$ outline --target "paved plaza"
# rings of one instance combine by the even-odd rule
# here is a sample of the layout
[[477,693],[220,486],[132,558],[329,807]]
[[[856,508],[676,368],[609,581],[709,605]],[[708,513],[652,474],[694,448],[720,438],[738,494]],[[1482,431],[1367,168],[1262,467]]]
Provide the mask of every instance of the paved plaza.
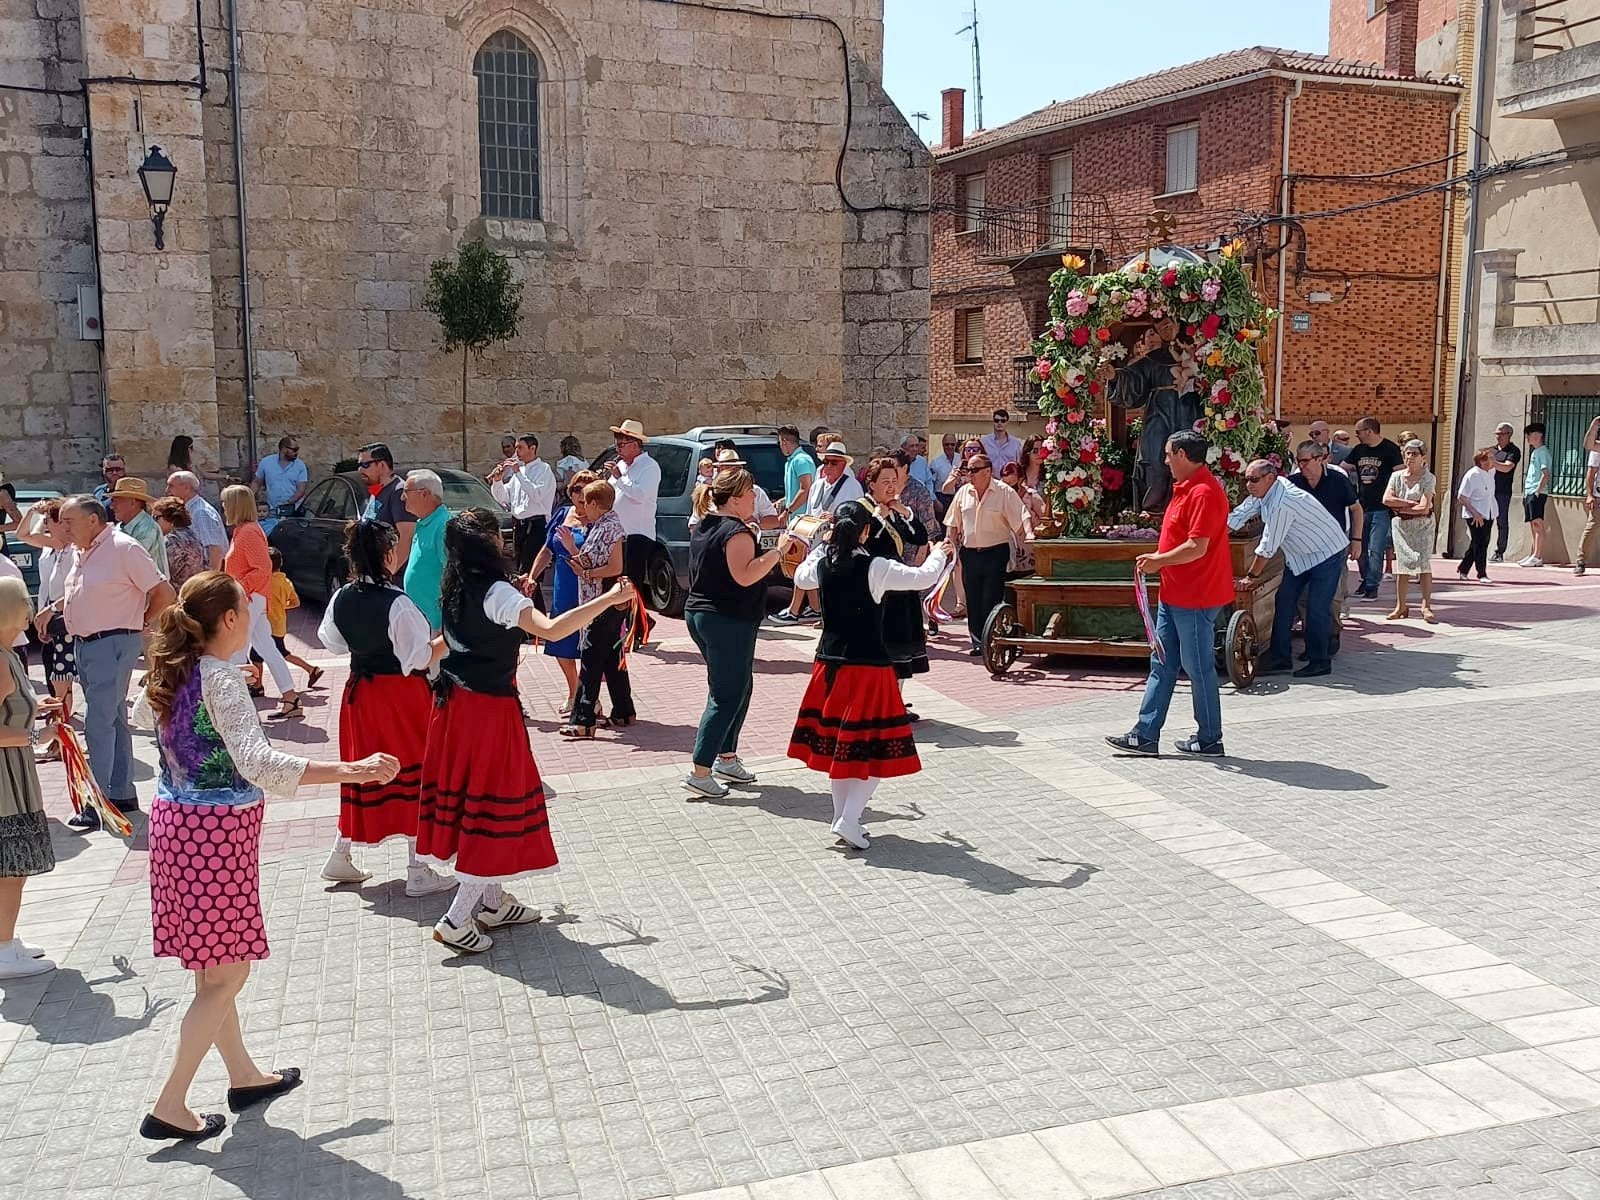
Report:
[[[491,953],[454,959],[428,935],[449,897],[405,898],[401,846],[367,853],[368,885],[332,888],[318,877],[338,808],[332,788],[269,804],[261,885],[273,950],[240,998],[249,1042],[263,1064],[302,1066],[308,1083],[196,1147],[142,1142],[135,1127],[159,1088],[190,986],[184,970],[152,957],[142,818],[132,843],[55,828],[59,869],[29,885],[21,933],[48,946],[62,969],[0,991],[0,1197],[537,1198],[596,1200],[1070,1200],[1112,1196],[1505,1200],[1600,1196],[1600,838],[1591,819],[1600,692],[1600,581],[1503,567],[1494,586],[1460,585],[1442,562],[1438,627],[1381,621],[1385,604],[1358,603],[1332,678],[1224,690],[1227,760],[1116,760],[1100,739],[1129,727],[1143,680],[1124,668],[1024,661],[994,681],[946,635],[931,673],[913,685],[925,772],[883,785],[867,814],[874,845],[866,855],[831,845],[826,787],[780,756],[809,670],[814,631],[767,630],[745,753],[761,780],[718,801],[690,800],[678,785],[704,695],[703,667],[680,622],[662,622],[662,642],[632,660],[644,725],[579,744],[555,738],[559,676],[540,654],[524,656],[523,691],[536,756],[557,793],[550,806],[562,871],[515,889],[546,912],[544,924],[497,932]],[[306,655],[331,667],[302,724],[272,736],[332,757],[343,672],[314,643]],[[191,1097],[201,1111],[220,1110],[226,1081],[213,1056]],[[58,767],[42,771],[53,818],[65,818]],[[1193,731],[1181,690],[1164,743]]]

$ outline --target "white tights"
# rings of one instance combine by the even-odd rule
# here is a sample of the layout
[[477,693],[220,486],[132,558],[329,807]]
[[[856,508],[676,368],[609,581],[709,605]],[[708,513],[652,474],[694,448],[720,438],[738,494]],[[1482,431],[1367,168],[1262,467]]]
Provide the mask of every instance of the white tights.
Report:
[[504,901],[504,892],[500,884],[489,882],[463,882],[458,885],[458,890],[444,918],[452,925],[459,929],[475,916],[480,907],[498,909]]
[[[416,853],[415,842],[413,837],[406,838],[408,853],[408,869],[413,869],[424,865]],[[351,854],[353,845],[351,839],[341,834],[336,834],[334,849],[335,853]]]
[[876,778],[862,779],[833,779],[831,783],[834,817],[834,825],[859,826],[865,809],[881,781]]

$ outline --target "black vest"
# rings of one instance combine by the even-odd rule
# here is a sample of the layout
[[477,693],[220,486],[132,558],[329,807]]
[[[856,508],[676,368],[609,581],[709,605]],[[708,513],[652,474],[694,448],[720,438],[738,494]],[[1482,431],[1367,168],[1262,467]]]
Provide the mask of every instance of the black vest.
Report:
[[891,663],[883,635],[883,608],[870,596],[868,572],[872,559],[864,550],[858,550],[836,565],[830,555],[820,563],[820,590],[824,614],[822,631],[816,655],[818,661],[835,664],[885,666]]
[[441,664],[441,672],[457,684],[475,692],[494,695],[517,696],[515,677],[521,647],[528,638],[521,629],[509,629],[489,619],[482,608],[490,585],[475,581],[464,586],[458,615],[447,606],[443,614],[442,631],[448,650]]
[[398,588],[362,581],[341,587],[332,600],[333,622],[350,650],[350,670],[353,678],[402,674],[401,665],[390,640],[388,623],[392,605],[403,593]]

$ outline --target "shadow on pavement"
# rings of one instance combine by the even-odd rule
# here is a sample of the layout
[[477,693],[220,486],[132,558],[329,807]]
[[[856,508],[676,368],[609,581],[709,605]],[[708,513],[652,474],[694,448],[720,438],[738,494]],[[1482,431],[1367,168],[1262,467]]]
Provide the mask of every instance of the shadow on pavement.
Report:
[[[713,798],[690,795],[686,802],[709,807],[754,809],[781,818],[806,820],[830,825],[833,818],[830,795],[787,786],[770,786],[755,790],[734,786],[725,797]],[[889,811],[869,806],[864,819],[877,822],[923,820],[926,814],[919,804],[908,802],[905,806],[906,811]]]
[[948,831],[939,835],[939,841],[925,842],[892,835],[873,835],[871,849],[866,852],[845,851],[864,867],[939,875],[963,881],[972,889],[994,895],[1011,895],[1019,891],[1038,888],[1072,890],[1082,886],[1103,869],[1093,864],[1053,858],[1038,858],[1038,862],[1073,867],[1065,879],[1036,879],[978,858],[974,844]]
[[1347,792],[1387,790],[1387,785],[1361,772],[1304,760],[1248,760],[1228,758],[1224,759],[1201,759],[1219,770],[1275,782],[1291,787],[1320,791],[1336,791]]
[[913,727],[914,738],[920,744],[927,744],[944,748],[974,745],[987,746],[1012,746],[1017,743],[1019,735],[1012,729],[981,731],[923,716]]
[[45,991],[37,997],[27,988],[0,997],[0,1021],[32,1027],[40,1040],[56,1045],[86,1045],[107,1043],[147,1029],[157,1015],[177,1004],[173,998],[151,998],[148,988],[141,988],[143,999],[142,1009],[136,1017],[117,1014],[114,996],[93,990],[95,986],[123,983],[138,976],[125,958],[118,956],[110,963],[116,973],[89,981],[75,968],[59,968],[51,974]]
[[[187,1162],[211,1167],[215,1176],[237,1189],[245,1197],[277,1198],[294,1195],[357,1195],[364,1200],[412,1200],[400,1183],[326,1148],[327,1144],[351,1137],[369,1136],[392,1126],[392,1121],[367,1117],[335,1130],[307,1138],[291,1130],[266,1124],[264,1111],[249,1111],[231,1120],[226,1139],[213,1149],[210,1143],[178,1143],[161,1148],[148,1156],[150,1162]],[[309,1191],[301,1189],[314,1180],[317,1187]]]

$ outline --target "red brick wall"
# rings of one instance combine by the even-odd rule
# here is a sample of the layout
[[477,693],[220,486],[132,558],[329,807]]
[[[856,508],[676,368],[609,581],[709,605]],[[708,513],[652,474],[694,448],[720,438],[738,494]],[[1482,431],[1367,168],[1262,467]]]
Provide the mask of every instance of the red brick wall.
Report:
[[[1330,0],[1329,54],[1335,57],[1351,58],[1366,62],[1383,63],[1386,14],[1382,13],[1371,19],[1367,17],[1369,0]],[[1458,0],[1418,0],[1418,44],[1435,35],[1456,16]]]
[[[1431,416],[1444,193],[1434,193],[1340,217],[1305,220],[1305,264],[1298,262],[1298,246],[1292,246],[1284,309],[1287,321],[1296,311],[1311,316],[1311,331],[1297,334],[1287,324],[1284,335],[1283,411],[1300,429],[1317,415],[1339,424],[1370,411],[1388,423],[1425,427]],[[1444,156],[1454,95],[1372,91],[1309,83],[1294,107],[1290,154],[1291,176],[1377,173]],[[1446,177],[1442,164],[1377,180],[1294,179],[1291,211],[1306,213],[1347,207],[1402,193]],[[1311,292],[1331,292],[1333,303],[1309,303]]]
[[[1104,205],[1080,205],[1074,228],[1092,229],[1094,242],[1111,250],[1117,267],[1147,245],[1144,224],[1165,184],[1166,128],[1192,121],[1199,121],[1198,192],[1158,201],[1178,218],[1177,242],[1205,244],[1218,234],[1238,210],[1256,211],[1275,208],[1280,110],[1278,81],[1256,81],[1183,102],[1036,137],[953,162],[935,162],[933,189],[934,205],[956,201],[956,177],[983,172],[990,209],[1027,205],[1049,192],[1049,157],[1071,150],[1076,195],[1104,197]],[[1019,286],[1005,265],[978,260],[979,235],[958,233],[958,217],[936,211],[932,218],[932,298],[930,415],[937,418],[980,416],[1012,402],[1012,357],[1024,353],[1046,314],[1041,271]],[[986,308],[986,360],[982,367],[954,364],[955,309],[977,304]]]

